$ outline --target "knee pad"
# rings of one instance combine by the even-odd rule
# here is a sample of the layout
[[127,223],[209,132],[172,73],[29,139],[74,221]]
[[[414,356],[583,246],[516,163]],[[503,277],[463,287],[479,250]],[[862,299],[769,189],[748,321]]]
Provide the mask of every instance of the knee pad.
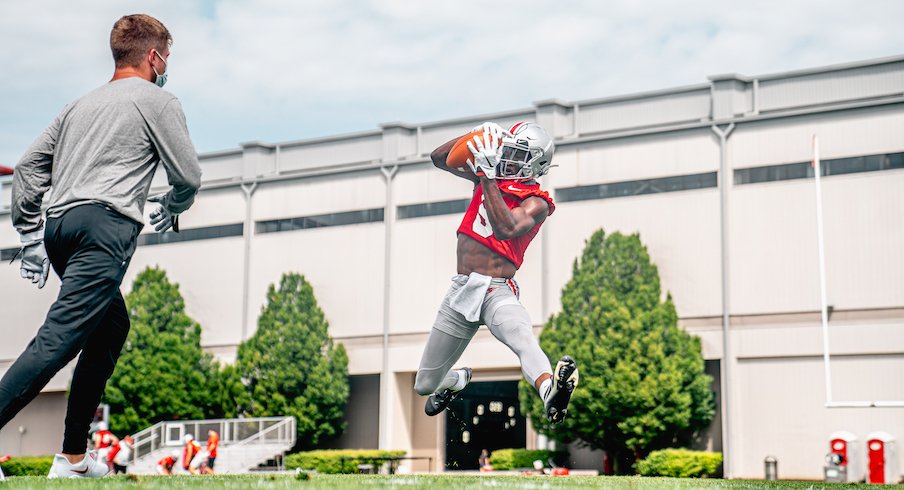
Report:
[[425,396],[433,394],[443,378],[435,379],[437,377],[431,372],[423,370],[419,370],[416,375],[414,387],[415,391],[421,396]]

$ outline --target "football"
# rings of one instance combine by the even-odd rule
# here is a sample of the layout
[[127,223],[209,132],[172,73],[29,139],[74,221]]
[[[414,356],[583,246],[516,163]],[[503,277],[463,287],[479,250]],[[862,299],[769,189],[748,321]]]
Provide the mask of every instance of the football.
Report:
[[467,164],[467,160],[471,159],[473,155],[467,145],[467,141],[473,141],[474,136],[479,136],[482,138],[484,131],[482,128],[475,131],[473,131],[459,138],[452,147],[447,157],[446,162],[447,167],[452,168],[456,168],[464,170],[470,170]]

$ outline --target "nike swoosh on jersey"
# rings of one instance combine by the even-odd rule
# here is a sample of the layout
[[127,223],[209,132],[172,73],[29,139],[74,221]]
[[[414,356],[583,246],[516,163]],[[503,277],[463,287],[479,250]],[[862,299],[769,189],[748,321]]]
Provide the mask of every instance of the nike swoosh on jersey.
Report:
[[523,189],[518,188],[511,185],[509,185],[508,188],[509,190],[516,191],[522,191]]
[[86,474],[88,470],[88,468],[83,469],[85,470],[76,470],[72,469],[71,471],[75,473],[82,474]]

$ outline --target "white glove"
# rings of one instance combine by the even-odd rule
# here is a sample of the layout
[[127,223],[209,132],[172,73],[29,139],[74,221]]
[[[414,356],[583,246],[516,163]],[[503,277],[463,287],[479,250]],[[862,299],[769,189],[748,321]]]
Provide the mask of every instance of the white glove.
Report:
[[22,245],[21,253],[22,257],[20,268],[21,277],[29,280],[33,283],[37,285],[39,289],[43,288],[46,282],[48,276],[50,264],[43,242],[43,235],[44,231],[43,228],[20,236]]
[[498,124],[494,122],[487,121],[471,129],[470,133],[471,132],[482,130],[486,132],[489,130],[496,132],[510,135],[507,130],[503,128]]
[[166,193],[149,197],[147,201],[161,204],[158,208],[151,212],[150,217],[150,224],[154,226],[156,232],[163,233],[171,228],[175,232],[179,232],[178,219],[178,214],[171,213],[166,207]]
[[476,175],[483,175],[490,179],[494,179],[496,176],[497,165],[499,162],[499,155],[501,147],[501,140],[508,133],[497,124],[493,123],[484,123],[484,131],[482,135],[474,136],[472,141],[467,141],[467,147],[471,151],[474,158],[467,160],[467,164]]

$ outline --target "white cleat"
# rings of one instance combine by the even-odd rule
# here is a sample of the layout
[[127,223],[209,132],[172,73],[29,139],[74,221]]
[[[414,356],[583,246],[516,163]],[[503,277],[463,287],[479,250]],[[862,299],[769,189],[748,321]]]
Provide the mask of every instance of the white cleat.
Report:
[[48,474],[48,478],[99,478],[107,476],[111,471],[105,463],[98,460],[96,452],[92,451],[87,453],[84,459],[78,463],[72,465],[62,454],[56,454]]

